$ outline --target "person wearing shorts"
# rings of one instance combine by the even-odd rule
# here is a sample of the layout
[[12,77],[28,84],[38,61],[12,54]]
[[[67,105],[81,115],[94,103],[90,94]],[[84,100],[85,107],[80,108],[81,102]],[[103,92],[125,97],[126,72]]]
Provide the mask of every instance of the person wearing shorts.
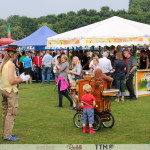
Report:
[[[28,52],[26,55],[26,58],[23,59],[23,63],[25,75],[30,75],[30,85],[32,82],[32,59],[30,58]],[[28,81],[25,82],[28,83]]]
[[89,84],[85,84],[83,87],[83,89],[85,93],[86,94],[82,96],[81,100],[81,104],[83,107],[83,116],[82,120],[83,126],[83,131],[81,132],[86,133],[88,132],[87,129],[87,124],[89,124],[89,130],[89,134],[93,134],[97,132],[93,131],[94,117],[94,108],[96,103],[95,102],[95,98],[91,93],[90,95],[91,90],[91,86]]

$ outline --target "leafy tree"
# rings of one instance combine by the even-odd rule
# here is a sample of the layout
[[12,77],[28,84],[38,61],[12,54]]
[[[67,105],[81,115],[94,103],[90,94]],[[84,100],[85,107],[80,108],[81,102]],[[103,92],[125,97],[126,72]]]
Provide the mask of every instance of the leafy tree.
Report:
[[57,16],[59,21],[64,20],[62,19],[66,19],[67,15],[64,13],[62,13]]
[[5,25],[3,24],[7,24],[7,23],[4,19],[0,19],[0,26]]
[[98,13],[96,10],[92,9],[91,8],[88,12],[88,16],[93,16],[93,17],[99,14]]
[[145,16],[145,23],[150,24],[150,18],[149,20],[150,16],[150,11],[146,13]]
[[4,25],[0,25],[0,38],[8,37],[7,36],[7,25],[5,23]]
[[101,6],[101,11],[106,12],[110,11],[110,8],[107,6],[103,6],[102,8]]
[[110,12],[110,8],[106,6],[104,7],[102,7],[100,13],[99,11],[99,16],[103,18],[101,19],[105,19],[108,18],[112,16],[112,13]]
[[40,28],[45,25],[51,29],[52,31],[53,29],[53,25],[51,24],[46,23],[48,22],[44,22],[40,24],[38,24],[38,28]]
[[86,9],[82,9],[76,12],[72,11],[70,11],[67,13],[63,13],[56,15],[50,14],[52,15],[42,16],[38,18],[30,18],[25,16],[13,15],[8,17],[7,20],[0,19],[0,37],[7,37],[7,25],[10,24],[12,29],[12,35],[14,39],[19,40],[29,35],[35,31],[39,28],[44,25],[46,25],[53,30],[58,33],[61,33],[75,29],[106,19],[113,16],[119,16],[128,19],[145,23],[150,24],[150,0],[130,0],[129,3],[129,9],[128,11],[124,10],[120,10],[114,11],[116,10],[112,10],[107,6],[101,7],[100,11],[97,11],[93,9],[88,10]]
[[47,17],[46,15],[47,21],[48,19],[47,23],[52,24],[56,23],[58,21],[58,17],[55,15],[48,15]]
[[117,10],[115,13],[115,15],[119,16],[126,15],[128,13],[124,10]]
[[7,20],[8,24],[10,24],[12,26],[20,26],[21,24],[20,19],[22,18],[18,15],[12,15],[8,17]]
[[90,24],[101,21],[102,20],[100,16],[98,15],[94,16],[89,18],[89,24]]
[[129,3],[129,10],[132,9],[140,9],[145,12],[150,11],[150,0],[130,0]]
[[88,10],[86,9],[82,9],[78,11],[77,14],[79,16],[84,15],[88,16]]
[[29,35],[36,31],[37,29],[37,25],[35,19],[29,18],[24,16],[20,18],[20,23],[21,23],[20,27],[22,28],[24,35],[28,36]]
[[26,36],[23,32],[21,27],[19,26],[14,26],[16,27],[12,27],[12,32],[11,30],[12,36],[12,38],[16,40],[20,40],[26,37]]
[[69,11],[67,14],[67,16],[75,16],[77,14],[73,11]]
[[44,16],[42,16],[40,17],[35,20],[37,24],[41,24],[49,21],[50,20],[46,17]]
[[[19,17],[21,16],[15,15],[13,16],[8,17],[7,21],[11,26],[12,27],[17,27],[17,29],[20,29],[21,28],[23,33],[23,35],[27,36],[31,34],[32,33],[37,30],[37,28],[36,19],[29,18],[25,16]],[[20,28],[18,28],[19,26]],[[20,35],[19,37],[21,37]]]

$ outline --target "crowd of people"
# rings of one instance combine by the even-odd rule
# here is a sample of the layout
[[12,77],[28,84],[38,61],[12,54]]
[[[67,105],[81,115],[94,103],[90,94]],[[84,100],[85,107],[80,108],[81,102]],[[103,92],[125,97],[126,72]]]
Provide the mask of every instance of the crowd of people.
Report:
[[[58,67],[63,65],[61,56],[66,54],[59,51],[55,52],[49,51],[26,52],[19,53],[18,58],[13,61],[14,65],[15,63],[17,75],[21,74],[21,73],[25,72],[25,75],[30,75],[30,80],[25,82],[28,83],[29,81],[31,85],[33,77],[36,82],[46,83],[50,83],[50,79],[53,75],[53,77],[57,83],[57,78],[63,74],[65,79],[69,79],[70,85],[74,85],[76,84],[76,80],[81,79],[83,79],[83,70],[89,71],[87,72],[90,73],[94,73],[94,71],[98,68],[102,70],[102,72],[108,76],[110,76],[114,79],[113,84],[114,87],[120,90],[120,92],[116,97],[116,101],[120,101],[118,100],[124,101],[125,91],[125,86],[124,84],[126,80],[126,85],[128,90],[130,94],[130,99],[136,99],[136,97],[133,88],[133,78],[137,67],[140,69],[148,69],[150,65],[150,54],[149,50],[145,51],[144,49],[140,51],[140,56],[138,59],[138,64],[135,59],[132,55],[132,51],[126,48],[124,51],[118,52],[114,50],[111,56],[108,52],[104,51],[100,58],[99,53],[95,53],[91,56],[92,55],[88,55],[88,52],[84,53],[82,50],[78,51],[74,51],[74,54],[70,53],[70,61],[66,60],[67,62],[67,67],[65,71],[64,69],[62,74],[62,70]],[[2,62],[3,58],[3,56],[1,52],[0,54],[0,63]],[[71,96],[74,97],[74,94]],[[121,95],[121,100],[120,98]],[[75,103],[74,106],[75,108]]]
[[[0,90],[2,95],[3,121],[3,141],[18,141],[19,139],[13,137],[16,136],[12,134],[12,130],[14,125],[18,103],[18,89],[15,85],[24,81],[28,84],[28,80],[31,84],[33,75],[34,73],[35,82],[50,83],[50,74],[52,73],[55,78],[56,84],[58,87],[58,95],[59,99],[57,107],[63,107],[63,95],[69,100],[70,106],[73,106],[71,110],[76,110],[76,100],[79,98],[76,96],[76,92],[72,92],[72,96],[71,98],[68,92],[68,87],[74,88],[76,85],[78,80],[83,78],[84,73],[94,75],[99,80],[104,80],[108,81],[113,82],[113,86],[120,91],[116,96],[116,102],[124,101],[125,94],[125,82],[127,88],[129,92],[129,100],[137,100],[133,86],[133,78],[135,74],[137,67],[137,63],[136,58],[132,54],[132,50],[126,49],[123,51],[116,51],[111,55],[106,51],[102,52],[102,57],[99,57],[99,53],[95,53],[92,57],[86,53],[81,50],[79,51],[75,51],[73,55],[70,53],[71,60],[69,62],[67,55],[58,51],[56,53],[49,51],[39,51],[35,53],[27,52],[17,53],[16,48],[10,46],[5,54],[0,53]],[[95,104],[95,100],[92,95],[90,95],[91,88],[88,84],[83,88],[86,94],[82,97],[82,101],[83,109],[93,109]],[[150,66],[150,55],[149,51],[141,50],[141,57],[138,59],[139,69],[148,69]],[[93,117],[90,117],[91,121],[89,122],[90,130],[90,134],[96,133],[92,129]],[[87,123],[83,117],[83,133],[87,132],[85,127]],[[83,101],[87,101],[91,102],[92,106],[87,108]],[[90,112],[92,114],[93,110],[84,110],[86,118]]]

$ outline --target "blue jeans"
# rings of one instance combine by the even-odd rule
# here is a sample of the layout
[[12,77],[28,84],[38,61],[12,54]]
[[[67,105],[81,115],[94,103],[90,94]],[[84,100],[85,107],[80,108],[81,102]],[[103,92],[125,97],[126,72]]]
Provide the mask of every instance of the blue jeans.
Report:
[[41,67],[35,66],[34,69],[35,69],[34,72],[35,70],[36,82],[40,82],[39,81],[41,78]]
[[123,79],[124,80],[120,80],[116,79],[115,82],[115,88],[120,90],[119,94],[115,95],[118,97],[121,96],[125,96],[125,83],[124,85],[125,80]]
[[83,114],[82,123],[85,124],[89,124],[87,123],[91,124],[94,124],[94,109],[92,108],[88,108],[90,109],[83,109]]
[[44,83],[47,78],[47,83],[50,83],[50,79],[51,67],[49,67],[43,66],[42,69],[42,83]]

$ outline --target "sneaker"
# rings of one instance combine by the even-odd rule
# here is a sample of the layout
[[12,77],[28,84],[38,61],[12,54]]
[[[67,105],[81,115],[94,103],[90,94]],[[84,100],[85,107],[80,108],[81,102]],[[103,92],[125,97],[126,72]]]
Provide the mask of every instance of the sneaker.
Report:
[[14,137],[17,135],[15,134],[10,135],[13,137]]
[[7,139],[3,139],[3,141],[19,141],[19,138],[15,138],[11,136]]
[[75,107],[70,108],[72,109],[68,109],[71,110],[77,110],[77,108]]
[[[14,137],[17,135],[15,134],[10,135],[13,137]],[[2,136],[2,140],[4,137],[5,136]]]

